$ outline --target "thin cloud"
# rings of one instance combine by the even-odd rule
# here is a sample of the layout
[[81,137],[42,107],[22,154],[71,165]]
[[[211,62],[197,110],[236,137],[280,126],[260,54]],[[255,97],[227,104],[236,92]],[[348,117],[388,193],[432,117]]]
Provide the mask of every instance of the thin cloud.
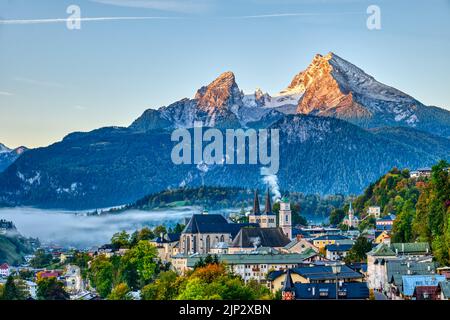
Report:
[[83,111],[87,109],[87,107],[79,105],[76,105],[75,108],[76,110]]
[[351,15],[359,15],[363,12],[344,12],[326,13],[322,13],[305,12],[301,13],[285,13],[263,14],[257,15],[235,16],[229,16],[224,18],[235,19],[254,19],[275,18],[291,17],[312,16],[330,16]]
[[[152,17],[146,16],[141,17],[135,16],[137,17],[105,17],[83,18],[74,19],[76,18],[70,18],[70,21],[89,22],[112,21],[135,20],[159,20],[176,19],[180,19],[177,17],[160,17],[156,16]],[[69,18],[51,18],[49,19],[22,19],[0,20],[0,25],[17,25],[38,24],[66,23]]]
[[91,0],[92,2],[109,5],[125,7],[137,8],[150,9],[162,11],[175,12],[182,12],[187,13],[202,12],[207,10],[209,6],[208,1],[204,0],[195,0],[197,1],[189,0],[125,0]]
[[15,77],[14,80],[20,82],[29,84],[34,85],[49,87],[51,87],[64,88],[65,86],[59,83],[53,82],[43,81],[32,79],[20,77]]
[[12,96],[13,94],[9,92],[4,91],[0,91],[0,96]]

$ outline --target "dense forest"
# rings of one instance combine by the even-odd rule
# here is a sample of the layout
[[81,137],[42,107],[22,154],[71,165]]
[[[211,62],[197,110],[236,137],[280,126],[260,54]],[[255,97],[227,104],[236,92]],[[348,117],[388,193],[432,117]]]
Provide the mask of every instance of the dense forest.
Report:
[[353,203],[355,210],[361,218],[365,217],[368,207],[375,205],[380,206],[382,215],[395,214],[396,218],[393,228],[393,242],[407,242],[422,241],[429,242],[437,261],[444,265],[450,263],[450,187],[449,162],[441,161],[432,168],[431,177],[411,178],[408,170],[401,171],[395,168],[369,186],[361,196],[357,197]]

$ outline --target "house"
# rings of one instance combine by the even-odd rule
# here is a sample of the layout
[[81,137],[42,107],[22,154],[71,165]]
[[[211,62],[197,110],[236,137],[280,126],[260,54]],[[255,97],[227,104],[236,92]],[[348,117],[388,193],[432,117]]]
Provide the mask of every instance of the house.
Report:
[[369,208],[368,206],[367,214],[370,215],[371,215],[377,219],[378,218],[381,216],[381,210],[380,206],[370,206]]
[[384,243],[381,243],[367,253],[367,280],[369,289],[373,289],[381,291],[385,288],[385,285],[387,281],[386,265],[386,261],[397,258],[396,253],[391,249],[389,245]]
[[376,230],[381,231],[387,230],[385,231],[391,231],[395,220],[396,218],[396,216],[392,214],[390,214],[376,220]]
[[158,253],[158,257],[163,261],[170,261],[170,258],[173,253],[174,249],[178,244],[180,239],[181,234],[179,233],[165,233],[167,234],[162,234],[158,237],[150,242],[156,246]]
[[440,295],[440,299],[443,300],[450,300],[450,283],[448,280],[439,283]]
[[383,243],[390,244],[391,238],[391,237],[388,231],[384,230],[385,231],[377,231],[375,232],[374,243],[377,244]]
[[178,246],[178,251],[186,255],[195,253],[204,254],[210,253],[212,248],[219,242],[225,242],[231,244],[234,238],[239,232],[241,228],[250,226],[257,227],[257,224],[241,223],[229,223],[222,215],[216,214],[194,214],[191,218],[181,234]]
[[[416,288],[421,287],[427,287],[428,289],[423,288],[418,290],[420,299],[424,298],[420,296],[420,292],[425,293],[426,298],[429,298],[427,292],[430,291],[430,287],[434,287],[436,292],[440,282],[445,282],[445,277],[438,275],[405,275],[401,277],[403,283],[401,293],[402,297],[406,299],[411,299],[414,295]],[[437,296],[437,292],[433,293]]]
[[[313,261],[318,254],[312,250],[307,251],[302,254],[283,254],[271,248],[260,248],[254,252],[217,255],[218,260],[226,264],[230,271],[237,275],[241,276],[244,281],[255,280],[261,283],[266,283],[266,278],[268,273],[274,270],[284,270],[290,268],[296,267],[305,263],[309,263]],[[197,262],[201,259],[205,259],[207,255],[201,255],[198,254],[189,256],[180,255],[172,257],[172,264],[178,273],[184,273],[189,270],[192,270]]]
[[7,277],[10,275],[11,269],[10,271],[10,266],[6,263],[4,263],[0,265],[0,277]]
[[311,249],[318,253],[319,249],[313,245],[313,244],[302,237],[298,236],[290,242],[285,246],[282,248],[280,248],[281,251],[287,253],[303,253],[306,249]]
[[418,178],[423,177],[427,178],[431,176],[432,170],[432,169],[427,167],[425,168],[421,168],[410,172],[410,177],[413,178]]
[[[367,300],[369,297],[369,290],[365,282],[347,282],[339,283],[337,287],[337,295],[336,292],[336,284],[330,283],[297,283],[293,284],[287,280],[284,282],[288,285],[285,285],[282,290],[282,300],[327,300],[331,299],[352,300]],[[290,296],[285,294],[285,292],[289,292]],[[289,284],[291,284],[291,288],[289,290]]]
[[324,248],[328,245],[335,244],[338,242],[342,244],[345,240],[351,240],[346,237],[341,235],[325,235],[312,239],[312,242],[314,246],[320,249]]
[[416,258],[414,259],[402,259],[390,260],[385,263],[385,268],[386,272],[383,286],[383,290],[388,297],[392,299],[402,299],[404,290],[404,276],[432,276],[436,275],[436,266],[434,262],[424,261]]
[[414,290],[413,297],[416,300],[440,300],[440,292],[439,285],[435,286],[428,286],[424,285],[426,286],[416,286]]
[[[363,282],[365,276],[345,265],[341,266],[341,271],[337,274],[333,273],[333,269],[331,265],[304,265],[297,267],[291,268],[290,273],[293,283],[336,283],[336,279],[342,282]],[[276,270],[269,273],[267,277],[269,283],[269,287],[274,293],[283,287],[285,279],[286,270]]]
[[232,254],[235,253],[240,253],[254,250],[260,246],[264,247],[268,247],[276,249],[280,249],[290,243],[290,239],[286,236],[281,228],[273,228],[249,227],[247,228],[242,228],[236,236],[228,250],[228,253]]
[[344,259],[352,247],[352,245],[350,244],[342,244],[336,243],[338,244],[333,244],[325,246],[326,254],[326,258],[331,261],[336,261]]
[[66,291],[71,294],[75,294],[80,292],[82,291],[84,286],[83,284],[83,280],[81,276],[81,271],[79,267],[75,265],[68,265],[65,272],[64,277],[66,287]]

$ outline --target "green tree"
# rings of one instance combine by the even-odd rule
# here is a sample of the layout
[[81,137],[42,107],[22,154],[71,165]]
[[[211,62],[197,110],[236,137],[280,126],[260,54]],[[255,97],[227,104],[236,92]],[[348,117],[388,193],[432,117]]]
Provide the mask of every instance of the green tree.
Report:
[[360,262],[365,261],[367,257],[366,254],[368,252],[372,249],[372,245],[371,244],[367,239],[366,237],[360,235],[344,259],[346,263],[356,262]]
[[166,271],[159,274],[157,279],[153,282],[143,287],[141,291],[141,299],[146,300],[172,300],[177,296],[180,283],[180,279],[174,271]]
[[335,225],[339,225],[343,220],[346,214],[344,210],[342,209],[333,209],[329,217],[329,220],[330,224]]
[[14,277],[10,275],[7,279],[6,283],[3,286],[2,291],[0,297],[1,300],[25,300],[29,297],[29,293],[26,284],[23,280],[19,279],[15,279]]
[[140,241],[138,244],[126,252],[121,261],[122,268],[121,269],[122,277],[130,288],[136,289],[148,283],[156,275],[158,263],[157,258],[157,251],[155,247],[147,241]]
[[43,249],[37,249],[33,258],[32,260],[31,258],[30,265],[34,268],[43,268],[51,264],[53,259],[52,255],[50,253],[46,253]]
[[156,227],[155,227],[153,231],[154,234],[159,237],[162,234],[166,234],[167,232],[167,230],[165,226],[164,225],[160,225]]
[[128,248],[130,244],[130,238],[129,234],[125,231],[121,231],[123,232],[119,232],[115,233],[111,239],[111,243],[116,249],[123,248]]
[[108,296],[107,299],[110,300],[131,300],[132,298],[130,294],[130,289],[126,283],[119,283],[118,285],[113,288],[111,292]]
[[89,279],[94,287],[102,298],[105,298],[111,292],[113,285],[114,276],[113,269],[113,265],[109,259],[103,255],[100,255],[93,260],[90,268],[88,273]]
[[45,278],[38,281],[37,286],[37,298],[40,300],[69,300],[69,294],[65,291],[63,282],[59,281],[54,277],[48,277],[50,278]]

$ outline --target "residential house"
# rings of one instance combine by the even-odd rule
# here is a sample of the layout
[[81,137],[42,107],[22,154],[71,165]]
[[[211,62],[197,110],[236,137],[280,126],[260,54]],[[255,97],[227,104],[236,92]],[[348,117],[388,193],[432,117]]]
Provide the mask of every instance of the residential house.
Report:
[[314,246],[320,249],[324,248],[328,245],[336,244],[338,242],[342,244],[346,243],[345,242],[344,240],[351,242],[349,243],[353,243],[350,239],[342,235],[324,235],[316,238],[312,239],[312,242]]
[[308,249],[311,249],[318,253],[319,251],[320,250],[311,243],[304,238],[300,236],[298,236],[290,242],[285,246],[282,248],[280,248],[281,251],[287,253],[302,253]]
[[376,219],[376,230],[380,231],[384,231],[385,230],[390,232],[392,229],[396,216],[392,214],[390,214],[383,217]]
[[377,219],[381,216],[381,210],[380,206],[370,206],[367,211],[367,214],[370,215],[371,215]]
[[[434,297],[429,297],[431,292],[437,299],[437,292],[440,282],[445,282],[445,277],[440,275],[403,275],[402,278],[402,286],[400,290],[400,294],[402,298],[407,299],[413,299],[415,292],[419,299],[423,299],[425,298],[428,300]],[[429,290],[433,288],[434,286],[434,290]],[[418,289],[416,292],[416,288]]]
[[338,244],[333,244],[325,246],[326,254],[326,258],[331,261],[334,261],[343,260],[346,256],[352,247],[352,245],[350,244],[342,244],[336,243]]
[[[364,282],[364,276],[358,272],[345,265],[341,267],[341,271],[337,274],[333,273],[331,265],[305,265],[290,269],[290,274],[294,283],[336,283],[336,280],[343,282]],[[286,270],[283,269],[270,272],[267,277],[269,282],[269,288],[274,292],[280,290],[284,285]]]
[[0,277],[8,277],[10,275],[11,271],[10,266],[6,263],[4,263],[0,265]]

